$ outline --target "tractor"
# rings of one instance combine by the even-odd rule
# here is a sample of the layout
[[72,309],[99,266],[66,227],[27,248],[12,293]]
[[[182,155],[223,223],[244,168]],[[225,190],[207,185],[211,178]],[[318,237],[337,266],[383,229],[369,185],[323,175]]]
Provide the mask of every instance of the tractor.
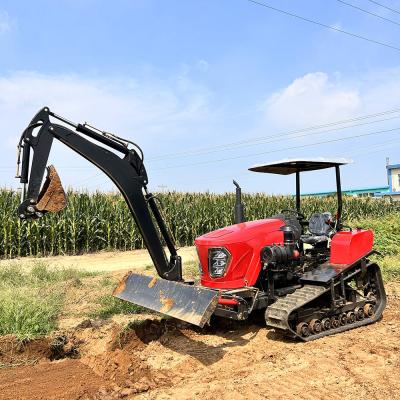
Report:
[[[295,208],[282,210],[279,214],[258,220],[246,221],[241,196],[241,188],[236,181],[235,224],[204,234],[195,240],[201,271],[200,283],[195,285],[192,281],[184,281],[182,273],[182,261],[172,236],[162,215],[157,197],[148,190],[148,180],[142,149],[133,142],[87,124],[76,124],[44,107],[34,117],[22,134],[18,146],[17,177],[23,185],[22,198],[17,215],[23,220],[42,218],[47,212],[60,211],[68,204],[58,174],[53,166],[47,167],[47,178],[42,186],[53,139],[56,139],[96,166],[112,180],[123,196],[138,227],[159,277],[152,277],[132,272],[127,273],[112,294],[118,298],[201,327],[209,323],[212,316],[241,321],[246,321],[253,312],[260,311],[265,312],[266,325],[303,341],[308,341],[376,322],[381,317],[386,304],[386,295],[379,266],[369,258],[376,252],[373,248],[374,235],[371,230],[346,226],[342,220],[342,198],[340,167],[348,163],[346,159],[288,159],[250,167],[251,172],[296,176]],[[300,178],[304,172],[333,168],[336,174],[337,212],[333,215],[324,209],[306,218],[301,209]]]

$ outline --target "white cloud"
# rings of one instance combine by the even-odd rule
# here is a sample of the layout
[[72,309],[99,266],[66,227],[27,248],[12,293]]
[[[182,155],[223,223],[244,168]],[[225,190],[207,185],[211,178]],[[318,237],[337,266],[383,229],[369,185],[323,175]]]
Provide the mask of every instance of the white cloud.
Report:
[[2,34],[8,32],[11,28],[11,20],[8,13],[6,11],[0,10],[0,34]]
[[208,103],[209,94],[205,89],[197,87],[186,78],[183,83],[179,78],[172,84],[168,86],[161,83],[153,85],[141,84],[132,79],[88,79],[73,75],[47,75],[31,72],[19,72],[6,77],[0,77],[0,117],[2,121],[11,119],[27,123],[38,109],[46,105],[56,112],[62,114],[71,119],[80,120],[85,120],[104,128],[121,132],[133,131],[140,135],[158,134],[162,130],[166,131],[174,125],[179,135],[179,124],[196,122],[203,119],[209,114]]
[[[206,89],[195,84],[186,77],[171,79],[166,82],[154,81],[146,83],[130,78],[91,79],[73,75],[47,75],[34,72],[19,72],[6,76],[0,76],[0,118],[1,122],[0,137],[6,145],[1,152],[1,165],[2,169],[12,167],[15,163],[15,148],[20,134],[40,108],[47,106],[56,113],[76,122],[87,122],[99,128],[110,131],[139,143],[147,154],[156,155],[174,150],[167,150],[168,144],[181,142],[190,143],[191,137],[196,137],[210,119],[215,111],[209,106],[210,94]],[[67,169],[73,166],[90,166],[87,162],[57,143],[53,151],[51,160],[56,166],[67,167],[63,175],[65,183],[74,185],[81,178]],[[11,179],[7,170],[1,174],[3,179]]]
[[332,121],[352,116],[359,111],[362,103],[359,91],[353,87],[344,87],[339,83],[331,81],[326,73],[320,72],[310,73],[296,79],[285,88],[274,93],[268,98],[264,105],[268,121],[276,126],[288,128],[305,126]]

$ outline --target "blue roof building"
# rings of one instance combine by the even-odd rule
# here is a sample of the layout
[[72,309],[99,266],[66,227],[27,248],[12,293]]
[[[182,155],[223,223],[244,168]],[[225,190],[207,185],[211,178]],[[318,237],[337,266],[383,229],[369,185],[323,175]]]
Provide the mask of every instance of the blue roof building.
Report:
[[[393,199],[400,200],[400,164],[389,164],[386,166],[387,172],[387,180],[388,184],[383,186],[377,187],[359,188],[343,190],[343,194],[351,196],[360,197],[374,197],[378,198],[387,197],[392,197]],[[335,191],[330,191],[326,192],[321,192],[307,193],[301,195],[303,196],[323,196],[321,197],[332,195],[336,193]]]
[[389,194],[392,195],[396,196],[400,195],[400,164],[394,164],[392,165],[388,165],[386,166],[387,170],[387,174],[389,187]]

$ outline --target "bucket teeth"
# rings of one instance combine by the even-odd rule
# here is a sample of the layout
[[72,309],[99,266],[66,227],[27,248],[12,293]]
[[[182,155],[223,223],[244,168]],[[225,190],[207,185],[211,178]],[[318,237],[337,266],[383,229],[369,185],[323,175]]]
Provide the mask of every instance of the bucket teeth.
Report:
[[47,176],[44,184],[38,197],[38,201],[36,205],[36,209],[40,211],[55,212],[61,211],[65,208],[67,204],[67,200],[65,192],[62,186],[61,181],[57,172],[54,166],[50,165],[47,169]]

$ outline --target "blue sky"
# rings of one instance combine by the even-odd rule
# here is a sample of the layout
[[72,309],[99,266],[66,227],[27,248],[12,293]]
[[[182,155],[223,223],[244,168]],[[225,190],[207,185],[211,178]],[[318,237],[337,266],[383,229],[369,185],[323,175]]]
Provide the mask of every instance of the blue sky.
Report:
[[[400,108],[400,51],[381,46],[298,20],[243,0],[137,0],[112,2],[89,0],[41,1],[0,1],[0,138],[4,141],[0,165],[0,185],[19,187],[14,179],[15,147],[19,134],[40,107],[47,105],[57,113],[77,122],[85,121],[133,140],[143,147],[152,191],[165,187],[177,190],[222,192],[233,189],[230,181],[235,177],[248,192],[287,193],[293,191],[293,179],[250,173],[246,169],[253,164],[294,157],[352,157],[356,163],[343,169],[343,185],[348,188],[386,184],[385,157],[395,163],[400,162],[400,130],[385,131],[400,127],[400,112],[334,126],[337,130],[316,129],[289,135],[288,133],[310,127]],[[267,0],[266,4],[375,40],[400,47],[400,26],[353,9],[335,0]],[[52,151],[51,161],[57,168],[65,186],[80,188],[110,190],[113,186],[96,169],[58,143]],[[334,185],[333,174],[317,172],[304,177],[304,191],[330,190]],[[400,23],[400,16],[366,0],[347,0],[352,4]],[[381,0],[382,4],[400,10],[400,1]],[[359,138],[337,140],[355,135]],[[239,146],[226,146],[241,141]]]

